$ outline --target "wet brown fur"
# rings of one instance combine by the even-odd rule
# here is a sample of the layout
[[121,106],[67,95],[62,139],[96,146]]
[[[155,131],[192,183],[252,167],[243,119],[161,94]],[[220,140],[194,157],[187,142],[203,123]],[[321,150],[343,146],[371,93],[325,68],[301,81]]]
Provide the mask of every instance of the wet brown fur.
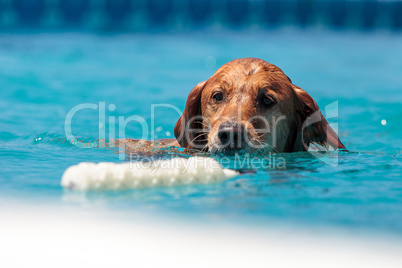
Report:
[[[216,71],[214,75],[207,80],[196,85],[189,94],[184,111],[175,126],[174,133],[179,146],[190,149],[198,149],[212,152],[216,142],[217,128],[225,121],[231,121],[247,125],[247,134],[254,143],[267,144],[267,151],[280,152],[287,152],[306,151],[312,143],[321,145],[327,148],[330,146],[336,149],[345,149],[338,136],[325,119],[316,103],[309,94],[297,86],[293,85],[291,80],[286,76],[280,68],[263,60],[255,58],[245,58],[231,61],[225,64]],[[287,118],[278,123],[277,130],[280,135],[276,139],[273,147],[273,135],[258,135],[267,124],[259,120],[254,122],[250,119],[257,117],[269,119],[280,116]],[[258,106],[258,99],[260,95],[266,95],[275,99],[276,105],[270,109],[265,110]],[[223,92],[226,100],[221,103],[214,103],[211,97],[217,90]],[[171,141],[172,145],[177,143]]]

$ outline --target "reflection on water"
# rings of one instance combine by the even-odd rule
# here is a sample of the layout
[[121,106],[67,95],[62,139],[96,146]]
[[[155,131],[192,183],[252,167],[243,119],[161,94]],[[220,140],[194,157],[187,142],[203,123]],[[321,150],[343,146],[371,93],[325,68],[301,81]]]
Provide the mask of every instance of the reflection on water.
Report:
[[[186,217],[224,219],[229,221],[268,224],[273,219],[296,224],[336,225],[352,229],[365,229],[402,233],[402,188],[401,177],[402,97],[400,87],[402,80],[401,35],[385,33],[368,34],[298,31],[294,30],[252,33],[221,32],[217,34],[171,35],[126,35],[106,36],[72,34],[8,35],[0,36],[0,188],[0,197],[55,205],[60,207],[89,208],[104,207],[108,209],[125,211],[144,210],[178,214]],[[218,184],[100,193],[73,193],[63,190],[60,184],[61,175],[69,166],[84,162],[121,162],[118,147],[100,146],[104,142],[97,139],[99,131],[98,111],[87,109],[76,114],[71,124],[72,133],[78,138],[74,141],[66,139],[64,124],[66,115],[72,107],[84,103],[115,105],[115,111],[107,111],[106,118],[139,115],[151,126],[151,105],[168,103],[183,109],[188,93],[199,82],[208,78],[214,72],[205,62],[213,56],[216,68],[232,59],[248,56],[258,57],[278,65],[298,85],[311,94],[321,107],[335,101],[339,101],[339,116],[330,120],[338,124],[341,138],[350,152],[329,152],[319,158],[309,152],[235,157],[213,156],[225,167],[240,169],[244,172],[234,179]],[[171,138],[172,129],[179,117],[177,111],[162,108],[155,111],[154,122],[158,138]],[[167,149],[155,148],[152,152],[152,158],[187,157],[198,152],[171,147]],[[133,122],[127,125],[124,137],[138,139],[142,133],[141,126]],[[132,155],[132,161],[143,161],[144,155]]]

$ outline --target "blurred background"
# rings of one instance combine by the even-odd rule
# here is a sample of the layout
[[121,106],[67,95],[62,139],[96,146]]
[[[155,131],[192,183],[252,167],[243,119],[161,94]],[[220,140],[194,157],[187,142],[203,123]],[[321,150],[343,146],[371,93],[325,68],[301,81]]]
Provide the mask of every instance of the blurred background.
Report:
[[[180,221],[192,221],[204,226],[220,226],[224,229],[231,224],[247,229],[269,230],[275,233],[279,225],[287,230],[272,238],[271,247],[265,252],[273,252],[283,237],[293,238],[293,229],[308,236],[320,229],[345,231],[345,237],[360,234],[400,240],[402,233],[402,124],[402,1],[365,1],[309,0],[290,1],[236,0],[0,0],[0,200],[5,204],[18,203],[27,211],[29,203],[40,211],[46,204],[61,213],[65,211],[119,211],[127,217],[130,229],[139,212],[149,213],[156,217],[157,230],[165,223],[167,214]],[[108,134],[107,138],[118,137],[119,132],[130,138],[143,137],[143,128],[137,121],[121,127],[117,117],[141,116],[150,128],[148,138],[172,138],[174,126],[179,117],[178,111],[158,107],[153,117],[151,104],[171,104],[183,110],[188,93],[198,83],[207,79],[222,65],[231,60],[245,57],[258,57],[279,66],[299,86],[308,92],[317,102],[327,117],[335,114],[324,110],[327,105],[336,103],[337,115],[328,118],[330,123],[338,124],[340,138],[350,152],[331,155],[339,162],[332,167],[306,153],[284,154],[286,169],[257,169],[255,174],[246,174],[219,184],[95,193],[71,193],[60,186],[61,175],[69,166],[84,162],[121,162],[114,150],[98,147],[99,130]],[[99,122],[99,110],[87,109],[76,113],[70,125],[65,123],[67,113],[75,106],[84,103],[99,105],[105,102],[107,123]],[[8,226],[19,233],[16,222],[29,231],[24,224],[32,222],[12,207],[2,206],[9,208],[5,217],[15,216]],[[344,240],[340,246],[327,247],[333,260],[344,261],[336,254],[340,248],[360,260],[354,253],[360,249],[360,245],[349,251]],[[65,126],[71,127],[74,136],[87,143],[87,148],[80,148],[66,138]],[[47,224],[46,216],[39,217],[46,220],[37,223],[43,232],[39,236],[58,239],[58,235],[46,236]],[[10,234],[9,239],[15,246],[15,260],[20,256],[20,241]],[[282,244],[281,256],[289,260],[287,244]],[[72,237],[72,243],[85,236],[86,229]],[[294,253],[305,247],[302,243],[293,248]],[[142,232],[143,240],[148,239],[147,232]],[[393,255],[401,262],[399,251]],[[26,249],[38,258],[39,253]],[[82,228],[79,218],[75,226]],[[317,250],[321,242],[313,242]],[[52,247],[56,242],[44,242]],[[235,231],[228,236],[236,236],[239,232]],[[70,261],[73,253],[65,255]]]
[[402,30],[402,1],[386,0],[288,0],[281,1],[270,0],[0,0],[0,30],[9,31],[17,29],[38,29],[49,30],[72,29],[99,31],[130,31],[135,32],[153,29],[186,30],[212,27],[245,28],[274,28],[292,25],[299,27],[321,27],[335,29],[355,29],[365,31],[377,29],[386,29],[397,31]]

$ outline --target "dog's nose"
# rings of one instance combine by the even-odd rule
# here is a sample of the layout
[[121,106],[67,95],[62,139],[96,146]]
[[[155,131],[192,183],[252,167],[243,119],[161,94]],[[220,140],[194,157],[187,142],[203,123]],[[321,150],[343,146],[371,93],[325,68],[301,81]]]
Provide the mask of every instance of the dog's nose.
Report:
[[243,125],[239,123],[235,124],[227,122],[222,124],[221,124],[218,131],[218,137],[222,145],[222,146],[226,147],[235,148],[241,148],[243,145],[245,141],[245,129]]

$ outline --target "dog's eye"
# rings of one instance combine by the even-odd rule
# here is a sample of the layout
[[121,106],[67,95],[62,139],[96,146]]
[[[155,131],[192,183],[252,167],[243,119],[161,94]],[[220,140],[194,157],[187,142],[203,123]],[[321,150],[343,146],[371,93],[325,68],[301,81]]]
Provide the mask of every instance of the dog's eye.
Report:
[[265,108],[269,108],[273,107],[276,103],[276,101],[272,98],[265,96],[264,96],[261,101],[263,105]]
[[212,98],[217,102],[221,102],[223,99],[223,93],[221,92],[215,92],[217,93],[213,94]]

